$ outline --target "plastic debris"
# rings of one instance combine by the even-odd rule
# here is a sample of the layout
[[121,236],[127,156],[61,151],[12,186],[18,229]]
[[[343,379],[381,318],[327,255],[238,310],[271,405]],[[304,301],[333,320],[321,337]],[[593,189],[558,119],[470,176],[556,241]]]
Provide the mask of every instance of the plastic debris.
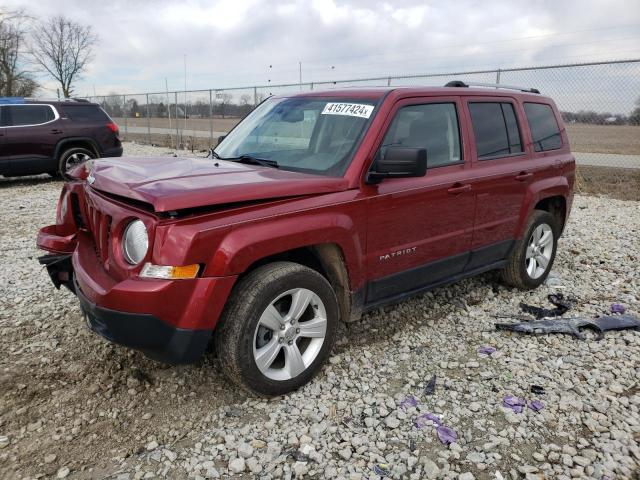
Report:
[[593,319],[582,318],[554,319],[550,319],[527,322],[504,324],[495,324],[496,330],[503,330],[534,334],[563,333],[569,334],[580,340],[585,340],[585,336],[578,330],[581,328],[589,328],[595,330],[597,334],[597,340],[602,340],[605,331],[613,330],[634,329],[640,329],[640,319],[628,314],[619,314],[603,316]]
[[375,475],[382,477],[389,476],[390,474],[389,469],[387,464],[377,464],[379,465],[374,465],[373,471]]
[[478,353],[485,354],[490,356],[492,354],[496,352],[496,348],[489,346],[483,346],[478,349]]
[[440,426],[441,422],[440,418],[436,415],[432,413],[425,413],[418,416],[414,422],[416,428],[421,429],[425,427],[430,425],[435,426]]
[[435,392],[436,384],[436,375],[433,375],[429,382],[427,384],[424,389],[424,394],[427,395],[431,395]]
[[616,314],[624,314],[626,311],[626,307],[621,304],[615,303],[611,305],[610,309],[611,313]]
[[516,413],[522,413],[523,409],[526,404],[525,400],[514,396],[509,395],[504,397],[503,402],[503,406],[509,408]]
[[549,302],[553,304],[556,308],[550,309],[529,305],[524,303],[520,303],[520,307],[523,312],[531,314],[538,320],[545,318],[562,316],[565,313],[572,307],[575,300],[571,299],[565,299],[564,295],[560,294],[550,294],[548,297]]
[[545,391],[543,387],[538,385],[531,385],[530,389],[531,393],[541,395],[545,394]]
[[528,408],[529,408],[534,411],[537,412],[541,411],[544,407],[544,403],[538,400],[534,400],[530,402],[529,401]]
[[412,396],[409,396],[403,400],[402,401],[399,406],[404,411],[405,411],[409,408],[417,406],[418,402],[416,398]]
[[443,444],[448,445],[456,442],[457,436],[456,432],[452,429],[448,427],[440,425],[436,429],[437,435],[439,439]]

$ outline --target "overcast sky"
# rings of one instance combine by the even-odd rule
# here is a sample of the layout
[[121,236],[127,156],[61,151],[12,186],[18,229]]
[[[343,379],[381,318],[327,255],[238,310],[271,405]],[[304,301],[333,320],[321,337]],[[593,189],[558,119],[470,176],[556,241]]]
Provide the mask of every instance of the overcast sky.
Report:
[[[239,0],[204,1],[122,0],[0,0],[0,4],[10,8],[23,7],[34,16],[41,17],[62,14],[92,27],[101,39],[95,50],[95,59],[76,88],[77,95],[98,94],[164,91],[167,78],[170,90],[184,88],[184,54],[187,66],[187,89],[197,89],[275,83],[298,82],[298,62],[302,62],[302,81],[312,81],[523,65],[640,57],[640,0],[467,1],[283,0],[279,1]],[[54,85],[42,79],[46,87]]]

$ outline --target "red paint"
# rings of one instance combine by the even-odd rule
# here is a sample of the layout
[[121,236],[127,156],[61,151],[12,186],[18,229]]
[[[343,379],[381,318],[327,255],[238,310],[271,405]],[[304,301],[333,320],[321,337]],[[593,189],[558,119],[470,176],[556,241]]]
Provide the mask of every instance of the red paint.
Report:
[[[539,95],[497,90],[457,88],[388,88],[305,93],[301,95],[381,99],[369,128],[343,178],[332,178],[210,159],[160,158],[111,159],[105,162],[95,161],[92,186],[80,180],[67,185],[60,200],[69,202],[67,192],[76,194],[83,216],[92,215],[93,226],[76,229],[70,204],[56,225],[43,228],[38,237],[38,246],[52,252],[73,252],[73,263],[79,285],[90,300],[104,307],[128,312],[151,313],[171,324],[185,328],[213,328],[238,276],[261,258],[302,247],[326,243],[336,244],[341,249],[349,275],[350,289],[355,292],[365,287],[367,282],[461,253],[519,237],[536,202],[553,195],[565,198],[568,214],[571,207],[575,165],[559,113],[551,100]],[[430,169],[423,178],[386,179],[377,185],[365,185],[365,176],[396,110],[404,105],[437,101],[456,102],[459,117],[463,159],[460,164]],[[491,160],[478,160],[467,105],[468,100],[496,99],[513,103],[525,150],[522,155]],[[160,265],[202,264],[201,277],[193,280],[148,280],[137,278],[142,264],[130,267],[122,257],[120,242],[124,227],[133,218],[140,218],[148,228],[150,247],[145,260]],[[522,104],[525,100],[551,104],[562,131],[563,148],[538,154],[533,149]],[[170,218],[165,212],[194,209],[189,215]],[[392,260],[380,261],[387,254]]]

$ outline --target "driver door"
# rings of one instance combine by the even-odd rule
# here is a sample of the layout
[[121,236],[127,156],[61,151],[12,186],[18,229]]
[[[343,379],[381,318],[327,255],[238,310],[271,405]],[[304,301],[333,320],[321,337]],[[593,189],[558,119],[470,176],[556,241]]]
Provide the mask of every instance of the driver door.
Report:
[[441,283],[461,273],[469,258],[473,232],[475,201],[472,189],[468,147],[464,141],[461,118],[464,114],[459,98],[426,97],[406,99],[398,103],[387,121],[387,127],[380,141],[378,151],[392,145],[427,149],[427,172],[424,177],[410,178],[387,178],[377,185],[367,186],[368,200],[366,261],[369,281],[366,292],[366,304],[383,303],[391,299]]

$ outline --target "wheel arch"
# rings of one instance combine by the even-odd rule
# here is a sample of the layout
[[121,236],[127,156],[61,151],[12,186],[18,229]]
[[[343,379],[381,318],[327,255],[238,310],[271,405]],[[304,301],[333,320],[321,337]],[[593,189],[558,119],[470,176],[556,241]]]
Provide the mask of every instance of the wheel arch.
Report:
[[69,138],[62,139],[57,143],[54,154],[54,158],[59,159],[63,152],[71,148],[86,148],[92,151],[96,155],[96,159],[100,157],[100,150],[96,141],[89,137],[67,137]]
[[533,183],[526,192],[525,199],[521,208],[520,218],[516,233],[516,238],[521,238],[524,233],[528,220],[535,209],[547,211],[554,215],[562,216],[560,226],[561,224],[561,232],[566,222],[566,217],[568,213],[568,207],[567,200],[571,193],[571,189],[565,177],[552,177]]

